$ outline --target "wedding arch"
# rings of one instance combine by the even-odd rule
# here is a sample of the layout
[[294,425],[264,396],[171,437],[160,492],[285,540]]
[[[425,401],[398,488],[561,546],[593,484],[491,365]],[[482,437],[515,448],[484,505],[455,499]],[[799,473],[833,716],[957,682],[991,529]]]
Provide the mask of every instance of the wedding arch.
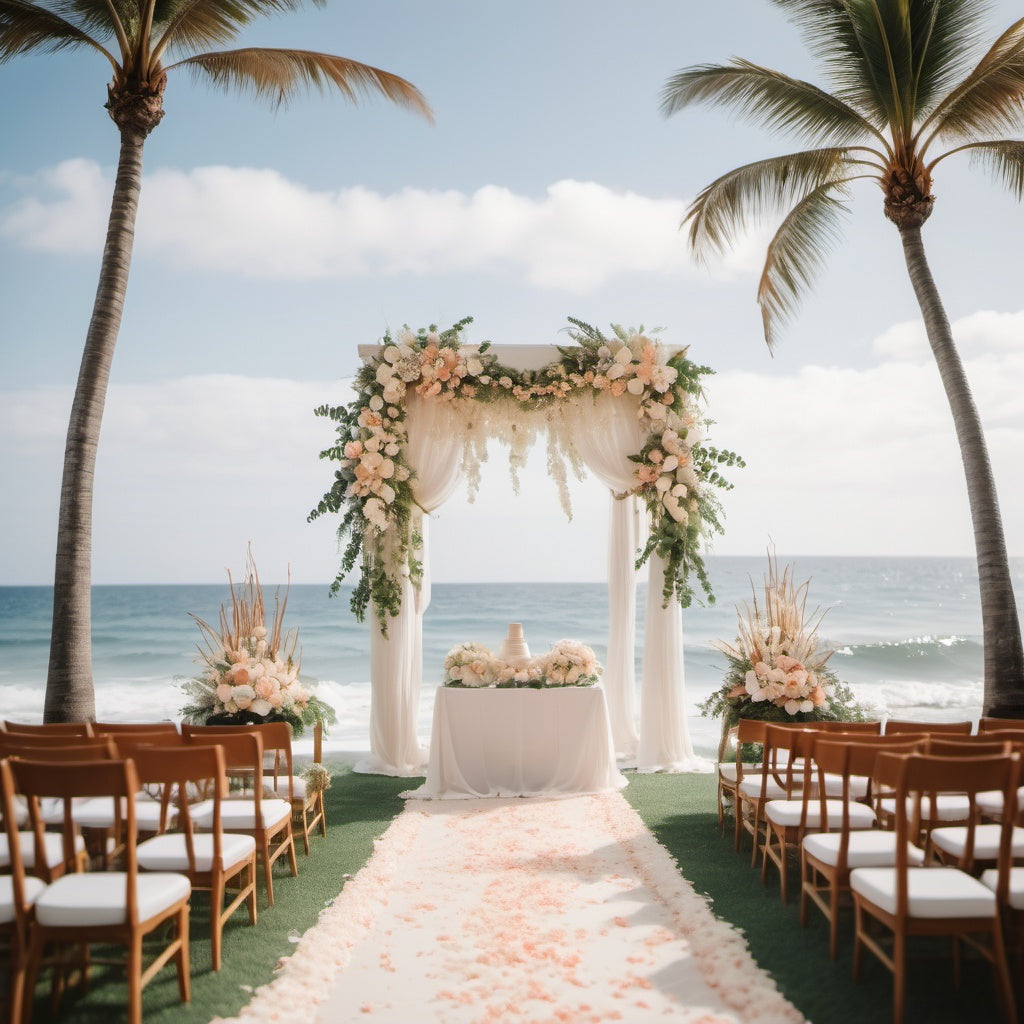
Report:
[[[614,326],[610,335],[570,318],[569,346],[497,346],[462,342],[470,317],[443,331],[406,329],[374,346],[361,346],[355,398],[348,406],[322,406],[315,411],[337,423],[337,443],[320,455],[336,464],[334,484],[308,518],[334,513],[343,516],[338,531],[344,553],[332,590],[335,594],[359,564],[350,606],[360,621],[371,608],[371,755],[356,770],[402,776],[422,774],[425,757],[417,739],[416,722],[422,674],[422,622],[430,598],[427,523],[464,477],[473,500],[489,439],[508,445],[514,484],[530,449],[545,435],[549,472],[558,486],[564,510],[570,513],[566,474],[589,469],[610,492],[609,573],[610,625],[604,682],[616,753],[635,760],[639,771],[686,771],[698,766],[686,727],[681,610],[695,598],[694,577],[707,599],[713,599],[702,552],[706,539],[724,529],[716,490],[730,487],[720,469],[743,464],[737,454],[708,445],[701,379],[712,371],[689,360],[686,349],[668,350],[647,331]],[[646,563],[649,569],[639,733],[634,716],[636,573]],[[647,513],[646,541],[637,525],[639,512]]]

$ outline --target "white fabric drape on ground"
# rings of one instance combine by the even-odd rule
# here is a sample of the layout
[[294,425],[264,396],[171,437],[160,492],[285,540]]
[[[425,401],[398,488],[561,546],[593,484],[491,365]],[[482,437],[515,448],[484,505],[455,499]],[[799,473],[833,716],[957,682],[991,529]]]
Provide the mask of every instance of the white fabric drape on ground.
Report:
[[573,442],[584,463],[612,493],[610,513],[608,558],[609,634],[603,685],[605,689],[615,748],[618,756],[631,759],[636,755],[638,742],[634,709],[635,675],[636,574],[635,563],[638,540],[634,496],[618,499],[613,495],[627,492],[635,485],[634,464],[628,457],[641,449],[647,437],[637,417],[639,402],[600,394],[592,403],[583,402],[570,414]]
[[649,560],[646,612],[641,720],[637,770],[641,773],[707,771],[710,766],[706,760],[695,755],[688,731],[685,703],[682,618],[680,605],[674,599],[664,608],[662,592],[666,563],[662,556],[654,551]]
[[[423,565],[423,584],[417,589],[403,572],[401,612],[388,622],[388,636],[384,636],[375,617],[371,627],[371,756],[355,765],[355,771],[404,777],[422,774],[427,757],[415,733],[423,671],[422,646],[422,621],[430,599],[429,553],[425,518],[417,511],[412,526],[423,537],[423,547],[416,552]],[[410,395],[406,404],[407,460],[414,473],[413,492],[417,504],[429,514],[449,497],[460,479],[463,431],[448,404]]]

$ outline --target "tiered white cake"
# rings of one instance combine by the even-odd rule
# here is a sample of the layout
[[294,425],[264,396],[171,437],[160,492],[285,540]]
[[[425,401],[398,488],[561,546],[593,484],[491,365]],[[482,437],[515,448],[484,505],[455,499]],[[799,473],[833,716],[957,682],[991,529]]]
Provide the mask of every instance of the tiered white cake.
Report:
[[523,627],[521,623],[511,623],[508,627],[508,632],[499,651],[499,656],[503,661],[516,666],[528,661],[530,657],[530,652],[524,637]]

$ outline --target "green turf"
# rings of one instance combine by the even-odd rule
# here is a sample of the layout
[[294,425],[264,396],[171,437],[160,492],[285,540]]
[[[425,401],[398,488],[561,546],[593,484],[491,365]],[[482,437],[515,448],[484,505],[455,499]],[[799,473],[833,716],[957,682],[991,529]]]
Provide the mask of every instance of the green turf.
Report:
[[[773,976],[784,993],[814,1024],[872,1024],[889,1019],[892,987],[889,973],[868,955],[861,984],[853,984],[850,974],[851,916],[844,919],[839,959],[833,963],[827,956],[827,930],[823,917],[813,910],[809,927],[801,929],[795,896],[783,907],[774,874],[762,889],[759,872],[750,867],[749,846],[741,856],[733,851],[731,834],[719,835],[714,810],[714,777],[710,775],[630,775],[625,795],[698,891],[712,897],[714,912],[745,932],[755,959]],[[205,1024],[216,1016],[234,1016],[248,1001],[253,989],[272,980],[275,965],[294,950],[294,939],[314,924],[319,913],[337,894],[341,877],[358,870],[403,803],[397,794],[418,784],[417,780],[355,774],[338,769],[327,795],[328,838],[315,838],[311,856],[299,855],[299,876],[293,879],[279,862],[275,872],[275,908],[268,908],[262,893],[258,926],[252,929],[243,910],[225,927],[222,972],[210,969],[208,919],[203,896],[194,910],[191,931],[193,1001],[185,1006],[178,1001],[173,969],[165,968],[144,990],[144,1024]],[[960,991],[952,983],[949,956],[912,961],[909,977],[908,1020],[940,1024],[998,1020],[988,963],[968,959]],[[105,1024],[124,1019],[124,983],[98,969],[90,993],[69,992],[61,1005],[60,1020],[73,1024]],[[46,984],[39,984],[35,1020],[49,1020]]]

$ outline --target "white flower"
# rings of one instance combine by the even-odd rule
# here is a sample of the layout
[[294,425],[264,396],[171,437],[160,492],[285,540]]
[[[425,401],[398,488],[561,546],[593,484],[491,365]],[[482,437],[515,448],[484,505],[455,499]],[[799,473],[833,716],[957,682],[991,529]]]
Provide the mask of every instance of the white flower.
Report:
[[663,460],[662,467],[663,471],[668,472],[672,472],[678,467],[679,463],[678,457],[675,455],[669,455]]
[[363,513],[366,519],[379,531],[383,532],[388,526],[387,515],[384,503],[380,498],[372,497],[363,502]]
[[606,375],[609,380],[614,380],[623,376],[625,372],[624,368],[620,363],[614,362],[607,371]]
[[628,345],[623,344],[615,354],[614,361],[623,368],[630,365],[633,361],[633,354]]
[[469,374],[473,376],[479,376],[482,374],[484,367],[482,361],[478,358],[472,357],[467,360],[467,369]]
[[388,363],[393,364],[400,358],[400,351],[397,345],[389,345],[384,350],[383,357]]
[[644,383],[637,377],[632,377],[627,383],[627,390],[632,394],[638,396],[642,394],[644,390]]
[[378,384],[385,385],[394,378],[395,370],[390,363],[382,362],[378,365],[375,377]]
[[377,411],[381,410],[385,404],[383,398],[378,395],[373,395],[370,400],[369,405],[372,410]]

